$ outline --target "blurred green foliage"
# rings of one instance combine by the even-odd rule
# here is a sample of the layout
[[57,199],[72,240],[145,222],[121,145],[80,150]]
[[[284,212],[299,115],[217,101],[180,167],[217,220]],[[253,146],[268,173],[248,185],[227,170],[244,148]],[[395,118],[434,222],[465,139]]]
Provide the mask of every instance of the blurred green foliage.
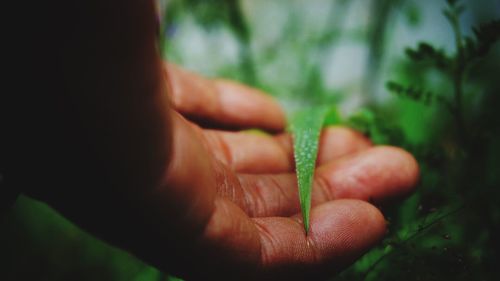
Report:
[[166,280],[165,275],[153,268],[144,264],[128,254],[118,249],[112,247],[84,232],[58,214],[46,205],[26,197],[21,196],[5,219],[1,221],[0,242],[0,280],[126,280],[137,281]]
[[[500,100],[498,77],[500,70],[499,22],[500,8],[497,1],[413,1],[393,0],[347,1],[340,0],[288,1],[226,0],[196,1],[171,0],[165,6],[167,11],[162,30],[166,38],[165,53],[168,59],[209,76],[221,76],[242,81],[263,89],[274,95],[291,111],[306,105],[322,103],[337,103],[345,124],[370,136],[375,143],[398,145],[412,152],[420,163],[421,178],[417,191],[401,204],[381,207],[390,225],[386,240],[333,280],[500,280],[497,268],[500,231]],[[22,196],[0,226],[0,276],[3,280],[168,280],[168,277],[125,253],[109,246],[83,232],[43,204]]]

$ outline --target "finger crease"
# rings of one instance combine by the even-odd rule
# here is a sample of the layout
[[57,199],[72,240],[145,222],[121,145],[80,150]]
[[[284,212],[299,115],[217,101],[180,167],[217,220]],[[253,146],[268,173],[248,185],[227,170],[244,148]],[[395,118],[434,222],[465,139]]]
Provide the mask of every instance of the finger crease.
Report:
[[330,201],[335,199],[329,183],[327,179],[323,178],[325,177],[320,174],[317,174],[316,178],[315,176],[315,182],[317,187],[319,187],[319,190],[318,190],[321,194],[321,198],[325,200],[326,201]]
[[207,138],[212,150],[213,155],[228,166],[233,167],[233,156],[230,148],[226,141],[223,138],[223,137],[215,133],[209,132],[207,132]]
[[220,136],[217,136],[217,137],[219,148],[226,163],[228,165],[231,167],[233,167],[233,156],[230,148],[226,141]]
[[244,196],[243,197],[243,202],[244,209],[248,216],[253,217],[254,217],[255,214],[254,209],[255,204],[254,201],[254,196],[252,195],[252,191],[248,188],[249,186],[248,180],[240,177],[241,176],[238,176],[238,180],[243,191]]
[[254,203],[255,211],[254,216],[263,216],[267,214],[267,206],[266,201],[262,193],[262,188],[265,188],[265,184],[262,183],[262,180],[258,180],[255,184],[255,188],[254,188],[252,193],[255,197]]
[[288,200],[292,198],[287,198],[287,193],[282,189],[285,188],[281,185],[279,183],[277,179],[273,177],[270,177],[270,180],[272,185],[280,194],[278,197],[277,203],[276,212],[280,214],[286,210],[282,210],[283,206],[284,206],[288,205],[286,203],[290,201],[290,202],[293,200]]
[[266,265],[272,255],[272,253],[276,253],[277,251],[276,246],[276,242],[273,235],[272,234],[269,230],[266,225],[265,225],[261,222],[257,220],[254,220],[254,224],[258,230],[260,235],[259,234],[260,239],[261,249],[261,266],[262,266]]
[[321,256],[319,252],[318,251],[315,241],[311,236],[306,236],[306,244],[310,254],[311,258],[312,258],[311,263],[312,264],[318,264],[318,260],[319,262],[321,260]]

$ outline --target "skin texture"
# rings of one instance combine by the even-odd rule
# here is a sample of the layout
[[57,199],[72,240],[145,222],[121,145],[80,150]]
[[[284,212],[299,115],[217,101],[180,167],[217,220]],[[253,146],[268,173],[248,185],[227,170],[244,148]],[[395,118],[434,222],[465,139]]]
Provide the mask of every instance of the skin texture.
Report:
[[[380,211],[368,202],[377,204],[406,196],[418,180],[418,166],[410,154],[395,147],[375,147],[363,136],[347,128],[333,127],[322,132],[313,197],[310,234],[305,235],[301,220],[290,136],[284,133],[285,117],[279,104],[259,91],[231,81],[207,79],[173,65],[161,62],[156,46],[156,27],[153,1],[113,0],[95,1],[56,1],[45,3],[37,36],[45,39],[40,47],[45,55],[26,65],[44,65],[44,71],[25,74],[37,87],[39,95],[30,93],[31,103],[13,99],[13,106],[22,106],[26,114],[18,117],[10,135],[16,136],[9,144],[5,182],[16,186],[26,194],[47,203],[86,230],[112,244],[125,249],[162,270],[190,280],[208,279],[249,280],[319,280],[330,277],[350,264],[379,241],[385,233],[385,221]],[[274,133],[269,135],[237,131],[246,128],[260,128]]]
[[[323,131],[320,142],[318,165],[313,192],[313,208],[311,212],[311,230],[307,236],[304,232],[301,220],[296,181],[293,164],[292,141],[288,134],[265,135],[246,132],[233,132],[201,128],[175,112],[172,122],[187,130],[174,131],[172,163],[167,174],[176,176],[167,178],[167,186],[172,186],[169,181],[184,182],[185,186],[193,186],[193,194],[199,195],[199,185],[213,204],[190,207],[200,209],[199,214],[212,214],[203,218],[204,230],[198,238],[202,251],[203,275],[223,271],[229,279],[251,275],[251,279],[290,280],[307,280],[313,277],[320,279],[331,276],[352,262],[382,238],[385,233],[385,221],[380,212],[366,201],[380,204],[390,199],[400,198],[409,193],[418,180],[418,167],[413,157],[403,150],[393,147],[374,147],[364,136],[349,129],[340,127],[330,127]],[[253,101],[264,109],[261,114],[268,114],[262,120],[260,114],[254,116],[245,114],[245,120],[227,118],[224,125],[246,127],[248,120],[263,124],[259,127],[277,129],[274,124],[283,124],[284,116],[281,109],[275,102],[264,97],[257,91],[235,83],[196,77],[208,86],[191,90],[188,84],[173,89],[182,89],[172,95],[194,94],[203,89],[211,89],[211,85],[216,84],[225,91],[234,90],[231,100],[237,104],[244,103],[251,109]],[[207,90],[204,94],[215,104],[222,104],[223,95]],[[196,75],[169,65],[167,69],[169,75]],[[198,177],[193,178],[194,174],[212,177],[213,186],[201,184]],[[205,152],[190,149],[195,139]],[[227,115],[227,111],[220,107],[214,114]],[[187,272],[189,277],[202,278],[195,273]],[[189,256],[197,256],[197,248]],[[194,116],[197,112],[191,111],[187,116]],[[187,188],[177,191],[184,195]],[[207,186],[213,192],[206,192]],[[190,108],[184,105],[179,108]]]

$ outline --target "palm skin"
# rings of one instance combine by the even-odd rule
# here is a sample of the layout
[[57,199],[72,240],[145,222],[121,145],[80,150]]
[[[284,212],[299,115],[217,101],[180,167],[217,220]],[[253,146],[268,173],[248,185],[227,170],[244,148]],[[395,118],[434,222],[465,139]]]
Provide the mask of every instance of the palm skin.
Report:
[[[375,147],[362,135],[346,128],[332,126],[322,133],[314,187],[310,231],[306,235],[302,224],[294,169],[291,137],[284,133],[269,135],[213,129],[219,126],[237,128],[256,127],[277,132],[283,131],[286,119],[277,103],[258,91],[230,81],[206,79],[167,63],[167,77],[171,84],[170,90],[174,110],[171,110],[172,138],[170,163],[166,173],[164,188],[158,190],[155,196],[168,198],[174,208],[170,209],[178,233],[190,233],[178,246],[182,257],[175,273],[195,279],[213,275],[219,278],[238,279],[302,280],[319,279],[330,276],[351,263],[382,238],[385,233],[385,221],[380,211],[368,202],[381,203],[408,194],[417,181],[418,167],[413,157],[403,150],[393,147]],[[204,125],[210,124],[211,129],[205,129],[183,117],[193,120],[205,120]]]

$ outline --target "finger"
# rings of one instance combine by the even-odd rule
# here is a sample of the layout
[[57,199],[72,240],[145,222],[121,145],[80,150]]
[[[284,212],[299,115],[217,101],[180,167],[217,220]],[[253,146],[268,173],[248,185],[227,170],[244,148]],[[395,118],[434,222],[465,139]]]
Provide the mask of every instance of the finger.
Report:
[[[244,132],[226,132],[210,130],[205,130],[204,135],[210,149],[214,154],[216,158],[233,169],[234,171],[242,173],[281,173],[293,171],[294,167],[293,150],[291,136],[288,134],[284,134],[274,137],[269,135]],[[320,139],[319,148],[318,163],[323,164],[346,155],[360,151],[369,148],[371,145],[370,141],[362,135],[350,129],[341,127],[329,127],[323,131]]]
[[333,275],[353,262],[381,239],[385,233],[385,221],[381,213],[373,206],[365,202],[354,200],[339,200],[320,205],[311,210],[311,228],[306,236],[303,225],[297,217],[293,218],[258,218],[254,219],[259,231],[261,246],[261,253],[262,279],[271,280],[322,280]]
[[329,196],[333,198],[354,198],[372,202],[381,203],[408,195],[416,185],[419,179],[419,167],[417,162],[411,154],[401,148],[386,146],[379,146],[371,149],[365,153],[361,153],[332,162],[318,169],[316,177],[319,182],[323,182],[327,192],[331,193]]
[[328,127],[323,132],[327,137],[320,137],[318,159],[318,165],[322,165],[339,158],[354,153],[370,148],[372,145],[371,141],[365,136],[358,132],[352,129],[344,127],[340,127]]
[[190,119],[204,127],[228,128],[232,129],[245,128],[260,128],[272,131],[282,131],[285,125],[285,115],[282,109],[276,101],[269,96],[258,90],[233,82],[225,80],[211,80],[182,69],[172,64],[167,63],[166,68],[167,78],[170,83],[171,96],[175,109]]
[[[347,127],[335,126],[331,126],[323,129],[319,142],[319,146],[317,164],[321,165],[346,155],[364,150],[372,146],[371,142],[367,137],[356,131]],[[289,155],[293,155],[293,142],[291,134],[282,134],[277,137],[277,139],[285,149]]]
[[[343,157],[328,164],[319,167],[315,177],[312,194],[312,204],[316,205],[330,200],[346,198],[357,199],[379,203],[384,203],[390,199],[405,196],[412,190],[418,179],[418,166],[414,158],[408,153],[400,149],[392,147],[374,147],[356,154]],[[252,217],[286,216],[300,211],[298,195],[297,180],[295,174],[265,175],[253,175],[245,174],[239,176],[240,185],[242,190],[241,194],[245,197],[243,209]]]
[[236,172],[251,173],[276,173],[289,171],[293,171],[293,157],[285,147],[271,135],[247,132],[227,132],[211,130],[204,130],[204,134],[207,145],[217,159],[229,167]]
[[382,238],[385,232],[385,220],[377,209],[370,204],[354,200],[341,200],[324,204],[312,209],[311,214],[311,228],[307,236],[298,216],[290,218],[279,217],[251,219],[229,200],[217,199],[215,205],[215,210],[200,239],[194,243],[189,255],[197,270],[184,269],[179,275],[190,280],[203,280],[208,276],[220,276],[220,271],[224,271],[223,280],[317,280],[331,275],[351,263]]

